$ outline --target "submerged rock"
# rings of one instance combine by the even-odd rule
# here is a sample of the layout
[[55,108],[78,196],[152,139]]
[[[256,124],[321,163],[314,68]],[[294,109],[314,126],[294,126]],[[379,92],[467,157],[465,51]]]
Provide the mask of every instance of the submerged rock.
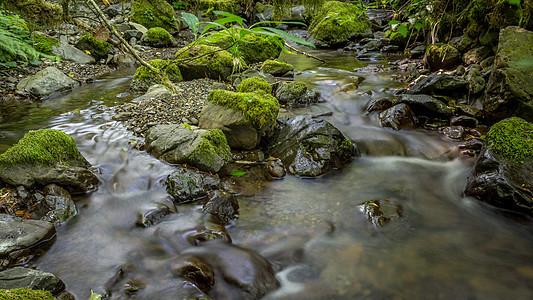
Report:
[[334,168],[340,168],[354,157],[359,155],[356,146],[348,139],[336,128],[327,121],[307,115],[303,115],[293,118],[289,118],[285,117],[278,119],[280,128],[274,135],[269,142],[268,150],[270,155],[274,157],[279,157],[290,173],[300,176],[313,177],[322,175]]
[[74,80],[66,75],[61,71],[54,67],[47,67],[34,75],[23,79],[17,84],[17,90],[22,91],[28,92],[41,97],[50,95],[50,94],[66,90],[70,90],[79,84]]
[[480,155],[467,181],[465,195],[470,196],[504,210],[521,213],[533,216],[533,124],[516,117],[501,121],[491,127],[488,133]]
[[147,152],[159,159],[174,164],[179,164],[186,163],[208,172],[218,172],[231,158],[230,149],[223,133],[218,129],[205,130],[195,127],[173,124],[175,125],[157,125],[150,128],[147,133],[145,141]]
[[397,219],[403,217],[403,208],[399,202],[397,201],[385,199],[379,199],[365,202],[358,205],[358,207],[360,210],[366,217],[369,223],[375,228],[379,228],[384,226],[388,223]]
[[205,198],[210,191],[218,189],[220,186],[220,179],[217,177],[203,173],[190,171],[185,169],[179,169],[179,170],[169,175],[166,180],[167,188],[168,193],[172,196],[175,202],[180,203],[184,203],[196,201]]
[[217,221],[219,221],[223,225],[227,225],[231,220],[235,219],[238,215],[239,205],[237,199],[230,193],[224,190],[215,190],[208,193],[207,202],[203,206],[203,211],[211,214],[217,217]]
[[16,144],[0,155],[0,179],[5,182],[14,186],[22,185],[27,188],[32,188],[53,183],[61,186],[73,193],[79,193],[93,190],[98,183],[98,178],[89,170],[90,164],[81,154],[76,146],[74,139],[65,133],[57,130],[45,129],[34,131],[30,131]]
[[0,232],[0,258],[6,257],[13,252],[28,249],[34,247],[52,239],[55,234],[55,228],[53,224],[49,222],[37,220],[28,220],[4,214],[0,214],[0,228],[3,228]]
[[195,256],[187,255],[188,256],[179,257],[173,261],[170,267],[172,272],[175,276],[182,277],[190,281],[203,291],[207,291],[211,289],[215,283],[215,277],[213,268],[207,263],[200,258]]

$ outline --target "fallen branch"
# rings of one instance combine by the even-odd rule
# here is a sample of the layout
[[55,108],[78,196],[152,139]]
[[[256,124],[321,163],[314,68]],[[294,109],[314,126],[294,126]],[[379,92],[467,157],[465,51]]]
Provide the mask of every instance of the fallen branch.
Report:
[[307,53],[300,50],[292,46],[287,43],[285,43],[285,46],[293,51],[297,52],[298,53],[307,57],[312,58],[319,61],[323,63],[326,63],[326,61],[322,59]]

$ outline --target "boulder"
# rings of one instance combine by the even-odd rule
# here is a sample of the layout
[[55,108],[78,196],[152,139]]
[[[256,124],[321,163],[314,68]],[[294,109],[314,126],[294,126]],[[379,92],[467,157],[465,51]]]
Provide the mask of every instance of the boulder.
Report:
[[309,28],[310,41],[317,46],[328,48],[345,44],[354,39],[368,37],[372,36],[371,24],[368,20],[368,16],[364,12],[360,12],[358,7],[352,4],[344,3],[337,1],[328,1],[323,4],[314,18]]
[[40,130],[28,132],[19,142],[0,155],[0,179],[5,182],[11,185],[17,186],[21,185],[27,188],[33,188],[54,183],[63,187],[73,193],[83,193],[94,189],[98,183],[98,178],[89,170],[90,164],[81,154],[76,146],[74,139],[61,131],[48,129],[40,129]]
[[312,91],[308,89],[306,84],[302,82],[296,81],[287,82],[282,80],[279,84],[276,90],[275,95],[281,105],[284,105],[290,107],[298,107],[307,106],[314,103],[319,102],[320,94]]
[[452,117],[453,111],[446,104],[439,100],[431,96],[427,95],[421,95],[403,94],[398,98],[398,103],[403,103],[408,105],[414,112],[416,116],[441,117]]
[[498,122],[492,126],[486,137],[481,153],[469,177],[464,191],[466,196],[470,196],[503,210],[525,214],[533,217],[533,146],[532,142],[533,136],[533,124],[516,117]]
[[379,118],[381,126],[386,127],[392,128],[396,130],[399,130],[407,128],[411,128],[415,127],[416,121],[416,117],[412,112],[409,106],[403,103],[401,103],[383,111],[379,114]]
[[[191,80],[201,78],[209,78],[217,80],[226,80],[229,76],[235,72],[239,72],[247,68],[246,62],[239,58],[235,63],[233,57],[229,52],[218,47],[205,45],[195,45],[195,46],[188,48],[184,51],[179,50],[176,55],[182,75],[185,80]],[[194,60],[186,61],[187,59],[199,56],[205,54],[206,55]]]
[[9,289],[26,288],[36,290],[44,290],[49,292],[54,295],[57,295],[65,289],[65,284],[57,277],[51,273],[20,267],[16,267],[0,272],[0,289]]
[[69,90],[78,85],[76,81],[66,75],[61,71],[54,67],[48,67],[31,76],[23,79],[17,84],[17,89],[20,91],[24,91],[41,97],[50,95],[50,94],[66,90]]
[[48,207],[49,211],[46,216],[51,220],[56,223],[62,223],[74,216],[78,213],[76,206],[73,201],[71,196],[66,190],[55,184],[48,184],[43,190],[45,195],[44,200],[45,205]]
[[10,253],[34,247],[52,239],[55,235],[55,228],[53,223],[39,220],[27,220],[17,217],[4,214],[0,214],[0,228],[3,228],[0,232],[0,258],[7,257]]
[[272,92],[272,88],[270,84],[265,80],[259,77],[253,77],[245,79],[237,86],[236,91],[241,93],[245,92],[271,94]]
[[436,43],[438,44],[433,44],[427,47],[424,59],[429,66],[432,71],[435,71],[441,69],[448,69],[454,67],[461,59],[461,53],[454,47],[450,45],[442,43]]
[[147,152],[159,159],[172,164],[181,164],[186,163],[208,172],[218,172],[231,158],[230,148],[227,143],[226,138],[222,132],[216,129],[210,130],[205,130],[183,124],[183,125],[172,124],[170,125],[157,125],[150,128],[147,133],[145,141]]
[[262,136],[263,136],[275,126],[278,111],[280,106],[276,98],[268,94],[263,93],[243,92],[234,92],[223,90],[215,90],[210,92],[207,99],[207,104],[202,110],[199,121],[199,127],[206,129],[221,129],[226,136],[228,143],[232,148],[251,149],[257,146]]
[[272,75],[264,72],[251,69],[248,69],[243,72],[239,74],[235,74],[230,76],[228,80],[233,83],[234,88],[235,87],[239,86],[242,81],[248,78],[258,77],[263,79],[269,83],[269,84],[273,85],[276,81],[275,77]]
[[533,64],[530,63],[533,56],[533,32],[515,26],[511,26],[504,29],[500,32],[500,40],[494,64],[495,68],[491,74],[487,84],[486,93],[483,106],[488,118],[493,121],[497,121],[507,117],[516,116],[520,117],[528,121],[533,121]]
[[155,27],[149,29],[145,35],[143,35],[141,40],[143,44],[149,46],[158,48],[169,47],[175,42],[173,38],[168,31],[163,28],[159,27]]
[[473,64],[469,69],[466,74],[465,78],[468,84],[468,89],[470,93],[470,95],[474,95],[478,94],[483,91],[486,85],[485,79],[482,75],[481,68],[478,64]]
[[261,70],[266,73],[270,74],[274,76],[282,76],[286,74],[287,72],[291,72],[295,69],[294,68],[291,64],[281,62],[274,60],[269,60],[271,59],[264,61],[261,67]]
[[52,54],[58,56],[67,61],[71,61],[80,64],[90,64],[95,63],[96,60],[92,56],[77,48],[69,44],[64,42],[60,42],[57,46],[53,46],[52,50]]
[[170,34],[174,34],[179,31],[179,27],[173,7],[169,3],[164,0],[134,0],[132,3],[132,7],[130,20],[136,23],[140,24],[149,29],[156,27],[160,27],[166,29]]
[[214,190],[219,189],[220,185],[220,179],[217,177],[203,173],[180,168],[178,171],[172,173],[166,178],[167,190],[168,192],[173,198],[176,203],[186,203],[196,201],[207,197],[208,193]]
[[464,54],[463,59],[464,63],[467,65],[476,64],[480,64],[481,62],[492,54],[492,52],[491,48],[484,46],[476,48],[470,50],[466,53]]
[[113,46],[105,41],[96,40],[91,34],[81,36],[80,40],[76,43],[75,47],[81,50],[89,51],[90,55],[94,57],[96,60],[107,59],[108,54],[110,54],[113,48]]
[[[140,66],[137,70],[134,76],[130,87],[132,91],[137,93],[142,92],[148,91],[151,86],[160,83],[161,79],[153,72],[144,66]],[[165,73],[167,77],[170,81],[175,83],[183,80],[183,78],[179,68],[172,60],[166,60],[157,59],[148,61],[148,63],[157,69]]]
[[185,278],[190,281],[199,288],[204,291],[207,291],[211,289],[215,283],[215,276],[213,268],[207,263],[201,259],[197,257],[188,255],[189,256],[182,256],[175,259],[172,263],[170,267],[172,273],[176,276],[180,277]]
[[359,155],[356,146],[348,139],[336,128],[327,121],[307,115],[303,115],[293,118],[283,117],[278,120],[280,128],[269,141],[268,151],[271,156],[280,158],[283,163],[287,168],[289,173],[300,176],[310,177],[314,177],[322,175],[334,168],[340,168],[354,157]]
[[203,211],[211,214],[216,216],[218,221],[223,225],[227,225],[231,220],[235,219],[238,215],[239,205],[237,200],[233,194],[223,190],[215,190],[208,193],[207,202],[203,206]]
[[464,95],[467,91],[467,82],[459,77],[447,74],[436,74],[427,76],[416,82],[413,86],[409,87],[407,94],[421,94],[444,95]]

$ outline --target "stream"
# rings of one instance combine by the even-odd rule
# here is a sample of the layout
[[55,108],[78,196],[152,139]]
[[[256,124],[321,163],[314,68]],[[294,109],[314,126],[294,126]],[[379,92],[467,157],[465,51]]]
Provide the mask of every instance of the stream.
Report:
[[[385,61],[358,61],[352,54],[339,51],[314,50],[310,53],[326,60],[326,65],[301,56],[282,55],[280,59],[295,65],[295,80],[305,81],[312,89],[321,92],[325,102],[308,107],[281,112],[285,115],[334,113],[325,118],[359,146],[362,155],[343,168],[316,179],[305,179],[288,175],[282,180],[262,182],[256,193],[238,196],[241,216],[227,227],[234,244],[262,255],[274,264],[279,287],[264,297],[268,299],[525,299],[533,297],[533,231],[530,224],[523,224],[506,217],[480,202],[462,196],[464,185],[475,160],[460,155],[455,142],[439,134],[421,130],[394,131],[380,126],[375,114],[367,115],[363,112],[370,100],[388,95],[404,85],[401,73]],[[175,299],[173,292],[180,283],[168,270],[174,256],[188,247],[176,241],[176,233],[196,227],[204,218],[199,205],[172,205],[165,188],[163,179],[173,171],[173,167],[133,148],[132,144],[142,140],[111,119],[113,112],[108,108],[132,100],[126,94],[135,69],[124,69],[68,93],[22,109],[21,118],[8,120],[0,125],[0,151],[15,142],[31,129],[50,128],[64,131],[75,139],[81,152],[98,171],[101,183],[96,192],[75,198],[80,213],[67,223],[57,227],[57,237],[50,249],[33,264],[39,269],[54,273],[66,283],[67,289],[79,299],[87,299],[92,290],[103,293],[110,279],[125,265],[134,265],[129,272],[144,286],[137,299]],[[400,216],[381,226],[372,226],[358,205],[375,199],[394,206]],[[143,228],[135,226],[139,213],[162,204],[178,210],[153,227]],[[209,293],[214,299],[241,299],[242,295],[233,286],[225,285]],[[201,247],[210,248],[224,258],[239,260],[238,255],[215,243],[207,243]],[[336,92],[337,88],[354,81],[354,76],[365,77],[355,94]]]

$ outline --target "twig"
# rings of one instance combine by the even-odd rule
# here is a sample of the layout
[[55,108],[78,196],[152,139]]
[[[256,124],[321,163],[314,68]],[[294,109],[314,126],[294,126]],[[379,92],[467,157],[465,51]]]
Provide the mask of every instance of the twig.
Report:
[[287,43],[285,43],[285,46],[290,49],[294,51],[307,57],[312,58],[319,61],[323,63],[326,63],[326,61],[322,59],[307,53],[300,50],[292,46]]

